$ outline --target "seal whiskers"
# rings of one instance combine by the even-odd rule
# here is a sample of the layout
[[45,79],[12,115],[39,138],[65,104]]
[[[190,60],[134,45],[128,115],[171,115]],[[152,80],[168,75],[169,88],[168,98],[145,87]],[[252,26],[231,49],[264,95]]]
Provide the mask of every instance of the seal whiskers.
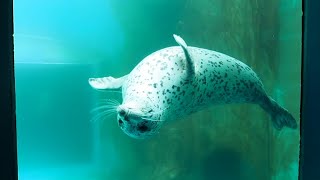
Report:
[[[91,120],[91,122],[95,122],[99,119],[101,119],[113,114],[116,114],[117,110],[116,112],[117,107],[121,104],[116,100],[114,99],[108,99],[102,102],[101,103],[103,104],[91,110],[91,113],[95,113],[98,112],[96,115],[95,114]],[[102,112],[99,112],[100,110]]]

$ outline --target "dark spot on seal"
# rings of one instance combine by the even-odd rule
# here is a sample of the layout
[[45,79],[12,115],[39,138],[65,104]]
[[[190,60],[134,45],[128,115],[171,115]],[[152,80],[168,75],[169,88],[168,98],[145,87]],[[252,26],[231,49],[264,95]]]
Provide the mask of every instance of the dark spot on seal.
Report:
[[246,82],[245,80],[240,80],[246,88],[249,88],[249,86]]
[[163,87],[163,81],[161,80],[160,82],[160,86]]
[[229,90],[227,87],[228,87],[228,82],[226,82],[224,86],[224,90],[225,92]]
[[208,93],[206,95],[209,99],[210,97],[211,99],[212,93]]
[[254,86],[254,84],[251,80],[249,83],[250,88],[253,88]]
[[203,77],[202,82],[204,84],[206,84],[206,77]]
[[154,83],[153,86],[155,88],[157,88],[157,83]]
[[164,62],[160,65],[162,65],[160,69],[160,70],[164,70],[167,69],[168,66],[166,62]]

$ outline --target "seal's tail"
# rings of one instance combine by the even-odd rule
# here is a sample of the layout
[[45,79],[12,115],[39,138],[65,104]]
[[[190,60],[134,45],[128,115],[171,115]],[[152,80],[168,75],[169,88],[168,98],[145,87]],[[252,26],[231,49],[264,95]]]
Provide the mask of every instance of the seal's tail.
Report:
[[277,130],[281,130],[284,126],[286,126],[290,128],[295,129],[297,128],[297,123],[293,116],[284,108],[282,107],[275,101],[271,98],[269,96],[269,98],[267,97],[264,102],[260,104],[261,107],[270,114],[272,119],[273,125]]

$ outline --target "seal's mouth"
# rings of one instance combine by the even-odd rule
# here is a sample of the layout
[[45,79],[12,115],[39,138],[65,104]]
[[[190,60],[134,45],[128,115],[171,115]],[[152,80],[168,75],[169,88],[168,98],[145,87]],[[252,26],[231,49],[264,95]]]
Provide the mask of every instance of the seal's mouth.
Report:
[[139,126],[138,124],[137,130],[141,132],[142,133],[149,131],[150,131],[150,128],[145,124],[140,124]]
[[125,116],[121,116],[119,113],[118,118],[118,124],[120,128],[124,130],[125,129],[132,129],[141,133],[143,133],[151,131],[152,126],[154,123],[155,122],[151,122],[144,120],[141,118]]
[[138,107],[132,105],[137,105],[132,102],[129,103],[126,103],[118,106],[117,109],[117,119],[119,127],[123,130],[125,134],[129,135],[131,137],[138,139],[144,139],[152,136],[156,134],[157,134],[158,131],[162,123],[160,120],[161,114],[156,112],[153,108],[147,106],[141,107],[141,105]]
[[120,114],[118,114],[118,124],[120,128],[124,133],[133,138],[138,139],[145,139],[154,136],[158,131],[160,127],[160,123],[161,122],[144,120],[141,118],[126,116],[120,116]]

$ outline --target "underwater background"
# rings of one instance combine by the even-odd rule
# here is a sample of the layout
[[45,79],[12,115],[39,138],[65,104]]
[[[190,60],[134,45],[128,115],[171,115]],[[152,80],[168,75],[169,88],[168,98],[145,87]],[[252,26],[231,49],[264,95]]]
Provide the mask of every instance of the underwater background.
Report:
[[14,39],[17,115],[18,169],[19,179],[24,180],[128,180],[192,180],[196,179],[207,180],[215,179],[224,180],[293,180],[298,179],[300,131],[284,128],[281,132],[274,129],[267,114],[256,105],[243,104],[215,106],[194,114],[182,120],[174,122],[162,127],[159,135],[147,140],[135,140],[124,134],[117,124],[115,114],[97,119],[100,112],[92,112],[105,98],[121,101],[121,94],[94,91],[87,82],[89,77],[110,76],[119,77],[129,73],[144,57],[157,50],[170,46],[177,45],[172,36],[174,33],[182,36],[189,45],[214,50],[235,57],[250,66],[260,77],[268,94],[284,107],[299,121],[300,117],[300,106],[302,14],[302,2],[297,0],[143,0],[94,0],[90,1],[78,0],[62,1],[14,0]]

